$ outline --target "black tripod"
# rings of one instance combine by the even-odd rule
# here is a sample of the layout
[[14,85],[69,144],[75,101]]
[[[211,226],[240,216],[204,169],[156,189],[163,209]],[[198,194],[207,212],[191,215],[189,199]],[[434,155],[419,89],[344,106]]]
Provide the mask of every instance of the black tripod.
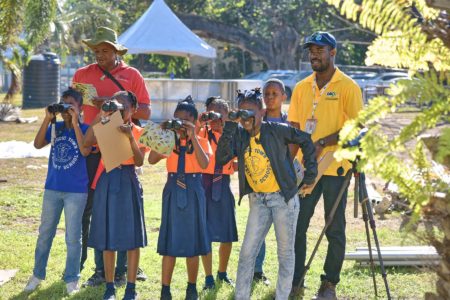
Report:
[[369,227],[372,229],[373,237],[377,251],[382,277],[384,281],[387,297],[390,300],[391,298],[390,291],[380,249],[371,203],[369,200],[365,180],[365,174],[357,171],[356,167],[358,159],[352,162],[352,169],[347,172],[344,182],[338,194],[337,198],[327,219],[324,227],[314,248],[299,282],[303,282],[307,272],[310,268],[312,262],[324,235],[333,220],[335,213],[345,191],[349,185],[353,174],[354,175],[355,181],[354,195],[355,201],[355,217],[357,217],[358,202],[361,204],[363,213],[363,218],[365,225],[366,236],[368,245],[370,263],[373,282],[374,286],[375,296],[378,296],[377,287],[375,277],[375,267],[373,258]]

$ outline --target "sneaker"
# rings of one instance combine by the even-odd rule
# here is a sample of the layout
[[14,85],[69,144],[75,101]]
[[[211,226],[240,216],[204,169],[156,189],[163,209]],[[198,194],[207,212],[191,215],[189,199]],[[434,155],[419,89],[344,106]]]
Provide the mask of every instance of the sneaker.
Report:
[[103,296],[103,300],[116,300],[115,294],[115,290],[106,289],[104,294]]
[[79,292],[80,288],[79,289],[78,281],[74,281],[72,282],[66,283],[66,287],[67,293],[68,295],[72,295],[78,292]]
[[25,288],[24,287],[24,292],[28,292],[26,293],[32,292],[37,289],[37,288],[40,284],[42,281],[42,280],[38,278],[33,275],[29,278],[29,279],[27,284]]
[[187,288],[186,291],[186,295],[185,300],[198,300],[198,295],[197,290],[193,288],[191,289],[192,288]]
[[203,291],[210,290],[214,290],[215,288],[215,284],[214,277],[211,275],[209,275],[205,277],[205,283],[203,289]]
[[326,280],[323,280],[316,295],[311,299],[318,300],[337,300],[336,293],[335,288],[336,290],[336,285]]
[[134,289],[130,290],[126,289],[125,292],[124,296],[122,300],[137,300],[138,298],[138,296]]
[[203,287],[203,291],[210,291],[215,290],[215,284],[209,285],[205,284]]
[[267,286],[271,285],[270,284],[270,281],[265,275],[263,272],[255,272],[253,277],[253,281],[256,283],[258,283],[260,282]]
[[170,289],[170,285],[162,285],[161,290],[160,299],[163,300],[172,300],[172,297]]
[[220,283],[225,283],[230,286],[233,287],[235,287],[235,285],[234,281],[227,276],[223,278],[220,278],[218,275],[217,277],[217,281],[222,282]]
[[145,281],[149,278],[147,276],[142,269],[138,267],[136,280],[141,281]]
[[92,276],[85,282],[82,285],[82,287],[93,287],[98,286],[104,283],[105,281],[105,279],[104,274],[102,270],[96,270]]
[[161,292],[160,300],[172,300],[172,296],[170,292],[168,293],[163,293]]
[[127,282],[126,272],[121,274],[115,274],[114,282],[115,286],[119,288],[120,287],[124,286]]

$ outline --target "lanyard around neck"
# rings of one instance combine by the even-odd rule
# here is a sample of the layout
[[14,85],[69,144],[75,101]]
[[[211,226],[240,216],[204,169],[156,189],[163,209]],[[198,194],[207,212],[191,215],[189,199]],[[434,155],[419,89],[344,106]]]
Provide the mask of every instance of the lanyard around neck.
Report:
[[[312,86],[313,97],[312,102],[313,107],[312,112],[312,117],[310,118],[314,119],[315,110],[316,110],[318,103],[318,101],[316,97],[316,88],[318,88],[316,77],[315,75],[314,78]],[[326,90],[331,80],[330,79],[319,91],[319,99],[321,98],[323,94]]]

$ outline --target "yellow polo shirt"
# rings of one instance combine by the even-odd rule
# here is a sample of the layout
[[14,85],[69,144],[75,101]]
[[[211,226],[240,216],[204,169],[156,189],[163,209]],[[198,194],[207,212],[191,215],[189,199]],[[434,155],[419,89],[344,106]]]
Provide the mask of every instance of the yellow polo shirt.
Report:
[[260,133],[254,137],[250,137],[250,144],[245,151],[244,156],[245,174],[247,181],[254,192],[265,193],[272,193],[281,190],[277,182],[272,168],[269,159],[264,150],[262,146],[258,141],[260,136]]
[[[305,131],[305,126],[307,119],[311,119],[314,99],[314,94],[317,99],[317,104],[314,116],[317,121],[316,128],[311,138],[314,142],[329,135],[339,131],[347,120],[357,117],[358,113],[363,107],[361,88],[351,79],[337,68],[332,78],[323,92],[316,87],[313,93],[315,72],[297,84],[293,92],[288,113],[288,120],[300,124],[300,129]],[[345,170],[344,175],[351,167],[350,162],[346,161],[337,162],[336,159],[323,174],[326,175],[337,176],[337,169],[342,166]],[[336,150],[339,146],[335,145],[326,147],[322,153]],[[298,151],[298,160],[302,162],[302,152]]]

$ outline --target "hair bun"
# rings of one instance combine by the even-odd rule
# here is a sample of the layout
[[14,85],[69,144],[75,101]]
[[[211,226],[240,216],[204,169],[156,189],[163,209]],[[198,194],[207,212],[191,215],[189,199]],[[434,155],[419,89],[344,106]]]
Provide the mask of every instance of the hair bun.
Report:
[[260,87],[249,90],[245,90],[244,93],[241,93],[241,97],[242,96],[245,98],[253,98],[253,97],[257,98],[261,96],[261,89]]
[[236,91],[238,92],[237,98],[236,96],[236,101],[238,104],[242,102],[248,101],[257,104],[260,109],[262,108],[262,101],[263,101],[260,87],[249,90],[245,90],[243,94],[240,90]]
[[180,103],[184,103],[194,105],[194,101],[191,96],[192,95],[188,95],[185,99],[179,102]]

